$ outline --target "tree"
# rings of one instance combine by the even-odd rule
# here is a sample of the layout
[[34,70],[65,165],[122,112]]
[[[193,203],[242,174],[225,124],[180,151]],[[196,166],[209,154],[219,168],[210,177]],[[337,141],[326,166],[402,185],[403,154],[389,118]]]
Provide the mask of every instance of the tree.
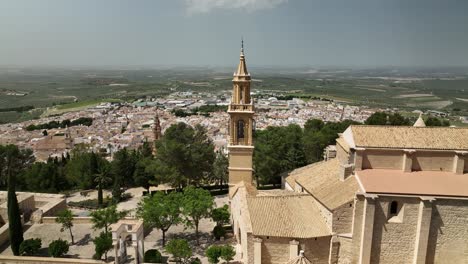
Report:
[[184,123],[178,123],[169,127],[162,138],[156,142],[158,166],[156,168],[165,172],[169,172],[168,176],[157,171],[156,175],[164,176],[164,181],[177,188],[182,188],[188,185],[199,185],[203,179],[205,179],[210,175],[215,158],[214,147],[213,143],[207,135],[205,130],[200,124],[193,128]]
[[42,242],[40,238],[35,238],[37,239],[31,238],[33,239],[28,239],[23,241],[20,245],[19,252],[20,250],[20,255],[25,256],[32,256],[38,253],[42,245]]
[[230,214],[228,205],[224,205],[223,207],[216,208],[212,210],[211,215],[212,218],[215,223],[219,226],[229,223],[230,218]]
[[182,263],[189,259],[192,255],[192,251],[186,239],[174,239],[170,241],[169,241],[165,248],[168,253],[172,254],[175,259],[176,263]]
[[425,122],[426,126],[430,127],[435,126],[450,126],[450,122],[448,120],[444,119],[441,120],[441,119],[434,117],[428,117]]
[[73,222],[73,214],[71,210],[67,209],[66,209],[62,211],[60,211],[57,215],[56,222],[61,224],[62,226],[60,230],[62,232],[67,229],[68,229],[70,234],[72,246],[74,243],[74,237],[72,232]]
[[114,178],[114,183],[112,191],[113,199],[115,203],[119,202],[121,200],[122,192],[122,188],[126,186],[133,186],[133,176],[135,169],[136,161],[135,152],[130,152],[125,148],[118,151],[114,154],[114,158],[111,164],[111,171]]
[[72,158],[68,162],[66,166],[66,176],[69,181],[75,186],[79,189],[90,189],[95,187],[95,183],[94,180],[95,176],[99,171],[98,167],[102,158],[97,154],[90,152],[83,146],[78,146],[73,149],[72,154]]
[[55,240],[50,243],[48,249],[49,255],[53,257],[61,257],[66,254],[69,250],[69,245],[67,241],[60,239],[56,240]]
[[389,119],[390,125],[397,126],[407,126],[411,125],[411,124],[409,119],[404,117],[401,114],[397,113],[392,114],[394,115],[389,115]]
[[222,185],[228,182],[228,170],[229,162],[227,156],[222,153],[222,151],[218,151],[216,154],[216,158],[213,165],[212,180],[215,184]]
[[304,151],[304,147],[302,143],[303,133],[302,129],[297,125],[290,125],[286,127],[269,127],[263,131],[257,131],[255,134],[255,144],[254,161],[255,175],[257,179],[257,184],[281,184],[281,179],[280,175],[293,169],[304,166],[306,163],[306,156]]
[[310,119],[308,120],[307,120],[304,126],[304,130],[307,132],[308,131],[316,132],[321,130],[323,128],[324,124],[325,123],[321,120],[317,119]]
[[151,171],[150,169],[147,169],[150,165],[152,163],[152,159],[148,158],[143,158],[136,163],[136,166],[133,177],[134,177],[134,182],[136,186],[140,186],[144,188],[149,192],[149,189],[151,185],[151,181],[154,179],[154,175]]
[[6,174],[8,178],[8,194],[7,202],[8,212],[9,234],[10,244],[14,255],[17,256],[20,254],[20,245],[23,241],[23,232],[19,207],[15,190],[16,183],[16,179],[17,167],[20,162],[20,157],[21,155],[19,150],[16,146],[12,145],[7,145],[4,150],[5,156],[5,167]]
[[161,192],[157,192],[154,196],[150,197],[145,197],[139,204],[137,211],[137,217],[142,218],[145,224],[158,229],[162,231],[162,243],[164,248],[166,242],[166,233],[172,225],[178,224],[181,220],[181,197],[180,193],[172,192],[168,194],[165,194]]
[[365,120],[365,124],[368,125],[386,125],[387,123],[387,113],[383,112],[375,112]]
[[104,254],[105,258],[105,261],[107,261],[107,252],[113,247],[112,244],[112,234],[110,233],[101,232],[99,236],[94,239],[93,242],[95,245],[95,253],[92,258],[99,260],[101,259]]
[[94,180],[96,184],[96,186],[98,190],[98,205],[101,206],[103,205],[103,189],[107,184],[111,182],[112,178],[109,175],[109,165],[106,160],[100,167],[99,166],[98,172],[95,176]]
[[402,126],[406,126],[411,125],[410,121],[409,119],[402,116],[401,114],[397,113],[393,114],[389,114],[384,112],[375,112],[370,116],[366,119],[365,124],[368,125],[383,125]]
[[197,244],[199,244],[199,223],[201,219],[209,217],[212,209],[214,205],[214,201],[209,191],[202,189],[190,186],[185,188],[183,192],[182,205],[182,214],[185,219],[185,225],[188,227],[194,227],[196,236]]
[[100,229],[104,228],[105,235],[106,234],[108,234],[110,225],[116,223],[121,219],[128,213],[126,212],[118,212],[116,208],[116,206],[110,206],[110,207],[103,209],[97,210],[93,212],[91,212],[91,221],[93,224],[93,228],[96,229]]
[[25,190],[35,192],[56,193],[60,191],[66,190],[69,186],[64,174],[64,164],[59,162],[55,160],[50,159],[47,163],[39,162],[34,163],[31,167],[27,169],[20,175],[18,185],[22,190]]

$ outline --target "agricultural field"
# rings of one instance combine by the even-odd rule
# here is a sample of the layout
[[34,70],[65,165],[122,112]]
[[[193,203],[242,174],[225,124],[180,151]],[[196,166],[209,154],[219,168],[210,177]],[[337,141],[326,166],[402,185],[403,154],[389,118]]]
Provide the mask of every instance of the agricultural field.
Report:
[[[20,121],[63,112],[77,110],[105,101],[114,100],[130,101],[148,96],[157,97],[164,97],[176,91],[211,92],[231,90],[232,68],[199,68],[179,67],[177,68],[104,70],[100,69],[22,69],[0,68],[0,109],[22,106],[32,106],[36,109],[20,112],[0,112],[0,122],[9,122]],[[362,70],[318,70],[267,68],[254,67],[250,69],[252,76],[252,89],[257,92],[274,94],[324,98],[356,105],[367,105],[371,107],[393,108],[397,107],[403,110],[437,110],[449,112],[456,115],[468,115],[468,70],[460,69],[422,70],[404,70],[399,71],[382,69]]]

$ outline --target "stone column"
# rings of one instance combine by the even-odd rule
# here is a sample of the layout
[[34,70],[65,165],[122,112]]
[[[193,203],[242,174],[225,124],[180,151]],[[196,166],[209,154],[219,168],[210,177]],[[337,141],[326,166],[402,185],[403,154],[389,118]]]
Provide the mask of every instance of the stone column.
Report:
[[120,257],[119,254],[119,241],[117,240],[113,242],[114,246],[115,262],[113,263],[117,264],[121,263],[118,261],[120,260],[119,257]]
[[138,243],[138,254],[140,262],[140,263],[144,262],[144,238],[142,237],[140,237]]
[[135,242],[132,244],[134,251],[135,264],[139,264],[139,263],[143,262],[143,259],[140,259],[139,254],[138,244]]
[[457,151],[455,152],[453,168],[453,172],[457,174],[463,174],[465,165],[465,159],[468,153],[467,151]]
[[358,171],[362,170],[363,157],[365,149],[366,148],[355,148],[355,170]]
[[422,264],[426,263],[427,247],[428,247],[429,233],[431,223],[432,211],[432,202],[435,198],[427,197],[421,197],[421,199],[419,207],[417,228],[416,232],[415,247],[414,253],[413,264]]
[[365,195],[365,200],[364,205],[362,225],[359,261],[360,264],[369,264],[371,259],[372,242],[373,234],[373,230],[375,211],[375,199],[378,196],[372,195]]
[[262,249],[262,239],[257,237],[253,239],[254,243],[254,264],[261,264],[262,256],[261,247]]
[[403,159],[402,166],[402,170],[405,172],[410,172],[412,171],[413,155],[415,152],[415,150],[411,149],[404,149]]
[[299,241],[295,240],[292,240],[288,243],[290,244],[290,260],[297,258],[299,250]]

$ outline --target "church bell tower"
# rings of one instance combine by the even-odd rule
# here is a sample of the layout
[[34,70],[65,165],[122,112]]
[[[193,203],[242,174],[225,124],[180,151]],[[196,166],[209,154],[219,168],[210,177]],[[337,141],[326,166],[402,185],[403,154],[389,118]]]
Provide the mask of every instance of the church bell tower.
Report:
[[252,184],[253,164],[252,160],[254,148],[253,143],[253,125],[254,105],[250,93],[251,77],[247,70],[244,53],[243,42],[242,42],[239,64],[233,78],[233,89],[231,102],[228,108],[228,114],[230,115],[229,132],[230,134],[228,147],[229,153],[229,183],[230,187],[243,181],[246,184]]

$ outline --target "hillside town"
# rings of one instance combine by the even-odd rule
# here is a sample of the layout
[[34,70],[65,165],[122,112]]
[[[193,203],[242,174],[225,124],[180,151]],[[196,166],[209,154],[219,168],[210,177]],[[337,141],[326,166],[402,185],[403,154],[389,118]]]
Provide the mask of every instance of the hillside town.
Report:
[[[171,125],[182,121],[192,126],[200,124],[206,128],[208,134],[215,144],[217,149],[226,149],[227,145],[228,125],[225,121],[228,117],[227,112],[220,110],[205,115],[199,114],[177,117],[173,111],[177,109],[188,112],[201,106],[214,105],[222,107],[228,105],[230,101],[217,98],[231,98],[227,92],[221,96],[216,96],[208,93],[195,95],[189,92],[172,94],[169,98],[140,100],[130,103],[102,103],[84,110],[64,113],[63,115],[43,118],[19,123],[12,123],[0,125],[0,144],[14,144],[24,148],[33,148],[37,160],[45,160],[50,157],[60,157],[73,149],[73,145],[84,144],[88,149],[110,156],[121,148],[136,149],[145,142],[153,142],[155,137],[156,121],[160,124],[159,129],[163,132]],[[353,121],[362,122],[379,109],[371,109],[366,107],[354,106],[334,102],[315,100],[306,101],[295,98],[291,100],[277,100],[274,96],[267,99],[258,99],[255,129],[262,130],[269,126],[286,126],[292,124],[296,124],[302,127],[308,119],[318,119],[328,122],[336,122],[348,119]],[[48,129],[39,129],[28,131],[27,127],[31,125],[44,124],[51,122],[61,122],[65,120],[76,120],[82,118],[92,118],[92,124],[88,126],[81,125]]]

